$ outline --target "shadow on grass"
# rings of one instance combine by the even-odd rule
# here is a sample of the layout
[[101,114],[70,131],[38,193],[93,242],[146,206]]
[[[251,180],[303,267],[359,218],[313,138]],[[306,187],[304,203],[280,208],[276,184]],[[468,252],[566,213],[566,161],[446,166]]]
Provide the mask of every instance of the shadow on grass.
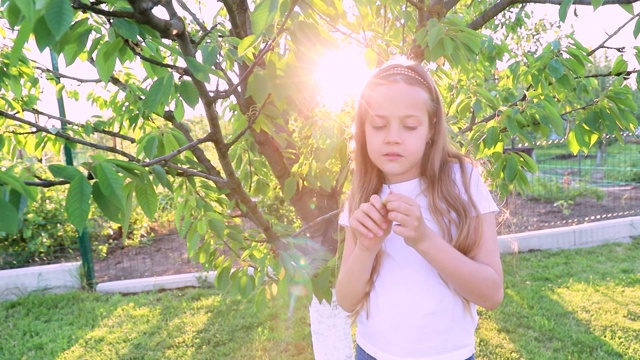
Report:
[[496,311],[482,311],[478,333],[478,359],[636,359],[638,347],[636,339],[640,339],[640,332],[630,318],[640,307],[640,265],[637,259],[640,254],[640,241],[636,240],[630,244],[611,244],[593,248],[508,255],[503,257],[505,273],[505,298],[503,303]]

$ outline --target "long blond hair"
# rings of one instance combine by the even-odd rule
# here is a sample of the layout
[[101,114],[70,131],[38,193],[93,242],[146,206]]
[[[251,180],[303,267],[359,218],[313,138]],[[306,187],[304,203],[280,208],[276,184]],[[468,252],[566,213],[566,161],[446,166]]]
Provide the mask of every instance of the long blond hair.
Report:
[[[429,126],[431,133],[422,158],[420,169],[420,176],[426,184],[424,191],[428,199],[428,206],[433,218],[446,241],[465,255],[469,255],[476,249],[480,237],[478,233],[479,227],[473,220],[473,215],[478,214],[478,208],[470,194],[469,174],[471,159],[454,148],[449,140],[441,96],[432,78],[426,69],[417,63],[403,64],[396,63],[380,68],[365,86],[358,102],[355,117],[354,141],[355,145],[353,155],[354,166],[351,190],[348,199],[348,210],[351,215],[363,203],[368,202],[371,196],[379,193],[385,180],[382,172],[374,164],[368,154],[364,126],[369,115],[366,103],[369,93],[378,86],[395,83],[402,83],[420,88],[427,93],[430,102],[427,107]],[[379,269],[383,255],[381,250],[376,256],[364,297],[352,315],[354,320],[363,309],[368,308],[369,295]],[[458,187],[454,178],[453,165],[459,166],[465,197]],[[454,237],[454,228],[457,232]]]

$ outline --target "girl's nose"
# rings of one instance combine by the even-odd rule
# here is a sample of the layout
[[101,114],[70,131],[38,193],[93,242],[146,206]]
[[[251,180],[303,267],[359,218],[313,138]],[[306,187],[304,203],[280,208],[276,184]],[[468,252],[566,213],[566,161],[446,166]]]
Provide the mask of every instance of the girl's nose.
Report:
[[400,143],[400,139],[399,137],[398,130],[393,127],[390,127],[388,131],[385,138],[385,142],[389,144],[396,144]]

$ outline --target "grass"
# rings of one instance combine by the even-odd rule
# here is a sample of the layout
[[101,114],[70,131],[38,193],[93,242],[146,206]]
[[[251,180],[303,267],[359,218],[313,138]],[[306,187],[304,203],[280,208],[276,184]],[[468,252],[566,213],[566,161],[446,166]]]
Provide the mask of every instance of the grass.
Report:
[[[79,292],[51,295],[34,294],[11,302],[0,303],[0,359],[313,359],[308,320],[307,303],[299,300],[293,317],[287,317],[287,301],[277,299],[265,312],[256,313],[251,305],[237,299],[230,299],[210,289],[188,289],[126,296]],[[640,359],[640,238],[629,244],[611,244],[585,249],[536,252],[502,256],[505,273],[505,299],[500,309],[490,312],[480,311],[476,359]]]

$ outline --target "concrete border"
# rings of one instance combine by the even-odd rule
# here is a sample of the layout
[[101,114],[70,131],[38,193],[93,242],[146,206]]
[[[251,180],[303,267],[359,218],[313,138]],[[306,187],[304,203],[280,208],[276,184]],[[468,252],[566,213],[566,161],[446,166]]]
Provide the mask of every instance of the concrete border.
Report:
[[[629,242],[634,238],[640,236],[640,216],[627,218],[608,220],[561,228],[542,230],[516,234],[498,236],[500,253],[525,252],[535,250],[564,249],[593,246],[613,242]],[[0,271],[0,301],[14,299],[33,291],[58,292],[81,288],[80,271],[81,265],[78,261],[73,263],[59,264]],[[206,273],[193,273],[145,278],[100,283],[95,290],[100,293],[133,293],[201,286],[203,282],[212,282],[215,277],[215,271]]]
[[76,289],[80,289],[82,285],[80,272],[81,266],[81,262],[73,262],[71,263],[65,263],[6,270],[0,271],[0,301],[7,300],[12,300],[32,292],[38,291],[43,292],[63,292]]
[[561,249],[566,249],[593,246],[613,242],[629,242],[634,238],[640,236],[640,216],[602,221],[561,228],[542,230],[509,235],[499,236],[499,245],[501,253],[505,253],[524,252],[534,250]]
[[96,291],[100,293],[135,293],[147,291],[155,291],[159,290],[201,286],[202,282],[213,282],[215,276],[215,272],[209,272],[205,273],[192,273],[145,278],[106,282],[97,284]]

